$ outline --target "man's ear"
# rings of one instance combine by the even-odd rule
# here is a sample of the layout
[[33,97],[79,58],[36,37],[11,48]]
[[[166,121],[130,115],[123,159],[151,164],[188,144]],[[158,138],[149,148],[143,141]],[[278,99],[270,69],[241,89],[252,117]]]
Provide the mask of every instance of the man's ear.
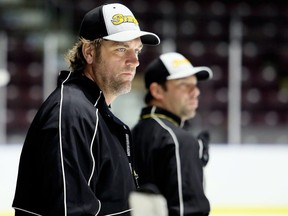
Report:
[[87,63],[88,64],[92,64],[93,62],[94,50],[91,44],[89,43],[84,43],[82,47],[82,53]]
[[159,100],[163,99],[163,94],[164,90],[162,86],[155,82],[153,82],[152,84],[151,82],[149,89],[151,93],[151,94],[155,99]]

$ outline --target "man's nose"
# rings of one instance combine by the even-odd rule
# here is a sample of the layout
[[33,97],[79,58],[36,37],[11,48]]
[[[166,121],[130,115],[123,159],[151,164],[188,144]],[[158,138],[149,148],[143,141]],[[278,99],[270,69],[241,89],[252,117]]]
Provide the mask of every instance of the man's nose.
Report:
[[191,92],[193,94],[197,97],[200,95],[200,90],[198,86],[195,86]]
[[128,55],[127,60],[128,64],[133,64],[133,66],[138,67],[140,63],[139,62],[138,53],[134,52],[135,51],[130,51]]

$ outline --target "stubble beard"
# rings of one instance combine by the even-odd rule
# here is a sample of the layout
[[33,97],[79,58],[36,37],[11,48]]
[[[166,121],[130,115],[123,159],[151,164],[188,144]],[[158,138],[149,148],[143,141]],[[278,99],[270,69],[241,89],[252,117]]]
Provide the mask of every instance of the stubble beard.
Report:
[[182,117],[186,120],[194,118],[196,115],[196,109],[188,109],[186,108],[182,110],[183,117],[182,115]]
[[116,81],[111,83],[111,89],[113,94],[117,96],[129,93],[131,91],[132,85],[132,81],[120,82],[122,81]]
[[128,80],[123,80],[123,78],[120,74],[120,76],[111,76],[110,78],[105,76],[103,77],[102,78],[102,83],[104,83],[104,84],[103,88],[106,89],[106,92],[110,92],[111,95],[117,96],[125,94],[130,92],[132,88],[132,80],[134,79]]
[[[112,80],[111,78],[111,89],[113,90],[113,94],[117,96],[129,93],[131,91],[132,87],[132,82],[134,78],[124,80],[123,75],[122,77],[121,73],[118,75],[120,76],[114,76]],[[136,69],[129,66],[126,66],[121,72],[132,71],[136,71]]]
[[[99,55],[97,59],[96,57],[96,66],[94,70],[98,81],[101,81],[97,83],[102,83],[102,86],[98,86],[104,90],[102,91],[109,92],[109,94],[114,94],[112,95],[117,96],[128,93],[131,91],[132,85],[132,80],[134,79],[124,81],[124,80],[121,79],[121,77],[113,75],[110,77],[104,75],[103,73],[107,73],[102,71],[102,75],[99,76],[99,71],[97,71],[103,69],[102,64],[105,64],[102,60],[101,56]],[[131,68],[126,68],[123,70],[127,71],[132,70]]]

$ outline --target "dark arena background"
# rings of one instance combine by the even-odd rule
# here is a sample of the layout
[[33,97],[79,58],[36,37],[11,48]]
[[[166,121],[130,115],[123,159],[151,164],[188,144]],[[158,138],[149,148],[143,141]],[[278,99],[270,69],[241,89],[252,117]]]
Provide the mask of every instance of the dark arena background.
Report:
[[140,23],[141,29],[154,32],[161,38],[160,46],[144,48],[140,56],[140,62],[131,93],[119,97],[112,106],[112,111],[131,127],[137,122],[145,91],[143,84],[143,72],[146,65],[161,53],[175,51],[182,53],[196,66],[208,66],[215,72],[212,80],[199,84],[200,91],[199,106],[196,117],[188,121],[187,125],[195,134],[202,130],[209,130],[211,138],[211,159],[205,171],[207,195],[211,202],[211,216],[228,215],[288,215],[288,176],[287,172],[288,156],[288,1],[269,1],[265,0],[235,1],[158,0],[103,1],[90,0],[0,0],[0,176],[0,216],[14,215],[11,207],[16,180],[20,151],[30,124],[41,103],[56,86],[56,79],[59,71],[67,69],[63,54],[77,42],[78,29],[83,15],[89,10],[103,3],[120,2],[129,7]]

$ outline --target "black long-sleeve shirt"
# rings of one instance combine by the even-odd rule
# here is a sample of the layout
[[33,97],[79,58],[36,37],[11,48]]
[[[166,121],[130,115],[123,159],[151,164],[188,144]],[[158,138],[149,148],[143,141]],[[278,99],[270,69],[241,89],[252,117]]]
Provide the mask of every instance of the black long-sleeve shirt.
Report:
[[88,215],[130,215],[130,209],[128,203],[129,193],[136,188],[132,174],[131,142],[131,134],[129,128],[111,113],[100,90],[96,84],[85,76],[67,72],[63,72],[59,77],[58,86],[43,104],[36,115],[28,131],[23,147],[20,160],[16,190],[13,205],[17,215],[73,216]]
[[203,171],[201,162],[199,158],[199,145],[197,141],[190,132],[181,128],[181,119],[173,114],[163,109],[156,107],[145,107],[140,116],[140,120],[132,130],[133,140],[135,144],[135,159],[137,170],[139,177],[139,183],[140,187],[149,184],[153,184],[157,186],[161,194],[166,198],[169,212],[169,216],[193,216],[208,215],[210,211],[210,205],[208,200],[205,195],[203,187]]

